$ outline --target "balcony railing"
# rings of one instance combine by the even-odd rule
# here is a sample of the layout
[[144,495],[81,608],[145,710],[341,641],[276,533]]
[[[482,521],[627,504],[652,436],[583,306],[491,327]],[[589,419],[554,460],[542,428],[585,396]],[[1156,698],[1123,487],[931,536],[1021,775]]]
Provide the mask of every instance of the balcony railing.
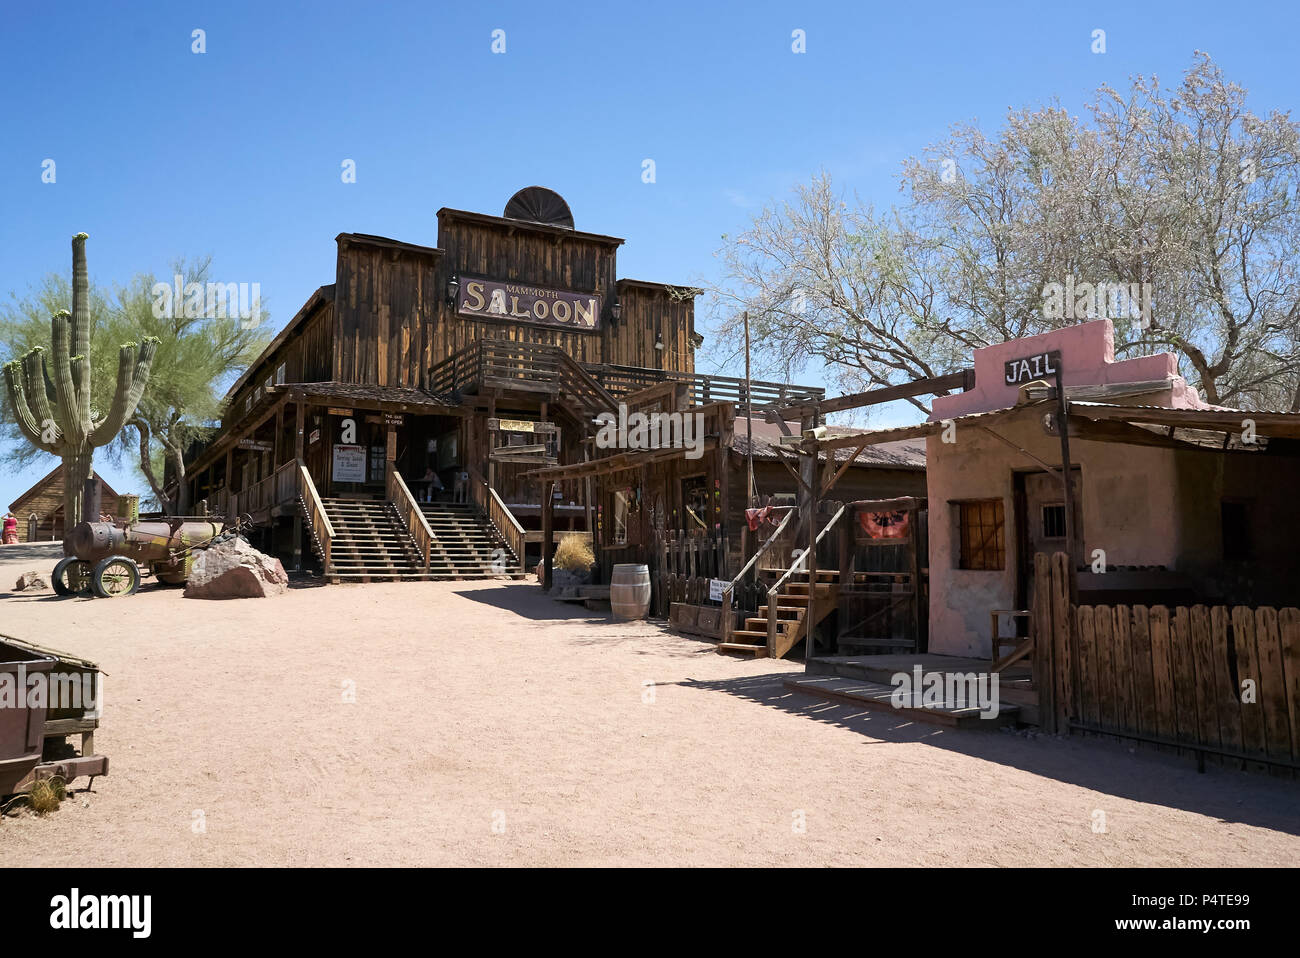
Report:
[[693,405],[725,401],[736,404],[738,411],[749,397],[756,408],[776,403],[808,402],[823,399],[825,389],[751,379],[747,396],[745,380],[732,377],[610,364],[579,364],[554,345],[485,340],[474,343],[430,369],[427,389],[435,394],[451,396],[490,386],[529,391],[574,392],[586,407],[606,404],[606,397],[617,398],[667,381],[687,384]]

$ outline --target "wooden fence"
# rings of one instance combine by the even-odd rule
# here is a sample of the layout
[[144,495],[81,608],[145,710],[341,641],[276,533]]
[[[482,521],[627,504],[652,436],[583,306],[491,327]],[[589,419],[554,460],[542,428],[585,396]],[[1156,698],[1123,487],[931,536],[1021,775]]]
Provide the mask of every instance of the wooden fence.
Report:
[[652,573],[654,600],[651,613],[658,617],[667,618],[673,602],[703,604],[709,601],[709,580],[726,578],[727,538],[712,531],[693,534],[678,531],[664,534],[656,543],[656,563]]
[[1076,606],[1069,602],[1067,557],[1061,553],[1035,556],[1034,633],[1034,672],[1043,727],[1050,732],[1089,731],[1186,751],[1203,761],[1295,772],[1300,766],[1300,612],[1297,608],[1115,605]]

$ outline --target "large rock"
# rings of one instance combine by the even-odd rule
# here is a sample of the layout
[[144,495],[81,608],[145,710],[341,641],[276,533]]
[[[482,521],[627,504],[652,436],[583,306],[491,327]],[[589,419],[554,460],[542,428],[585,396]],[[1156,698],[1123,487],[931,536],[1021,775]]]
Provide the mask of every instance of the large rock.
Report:
[[24,573],[16,580],[15,591],[38,591],[47,590],[51,588],[49,581],[45,576],[38,572],[33,571]]
[[271,596],[283,593],[287,588],[287,576],[279,560],[261,553],[241,538],[232,538],[196,552],[195,561],[184,592],[185,597],[207,599],[222,599]]

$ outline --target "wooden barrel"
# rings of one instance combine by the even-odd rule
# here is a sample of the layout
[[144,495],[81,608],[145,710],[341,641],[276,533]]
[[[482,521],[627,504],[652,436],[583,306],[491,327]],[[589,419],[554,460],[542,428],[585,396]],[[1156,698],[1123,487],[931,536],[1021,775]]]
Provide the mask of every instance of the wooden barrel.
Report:
[[610,583],[610,604],[614,618],[622,620],[633,620],[645,618],[649,610],[651,598],[651,584],[648,566],[644,564],[615,564],[613,568]]

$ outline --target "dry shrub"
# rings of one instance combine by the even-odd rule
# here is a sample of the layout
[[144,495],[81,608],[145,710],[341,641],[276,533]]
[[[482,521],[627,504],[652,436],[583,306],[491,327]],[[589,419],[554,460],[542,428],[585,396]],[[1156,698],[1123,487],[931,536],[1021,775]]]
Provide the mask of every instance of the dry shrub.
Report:
[[569,535],[563,538],[557,547],[553,559],[553,566],[567,571],[576,572],[586,571],[596,563],[593,551],[585,536]]
[[33,782],[27,794],[28,805],[35,814],[42,816],[58,809],[67,794],[65,784],[61,778],[57,776]]

